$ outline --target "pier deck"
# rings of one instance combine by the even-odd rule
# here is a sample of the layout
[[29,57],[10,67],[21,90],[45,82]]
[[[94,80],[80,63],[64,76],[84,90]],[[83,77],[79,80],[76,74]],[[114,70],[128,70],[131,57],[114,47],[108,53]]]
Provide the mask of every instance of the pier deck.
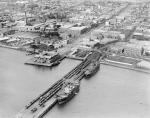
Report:
[[57,101],[54,96],[55,96],[56,93],[60,90],[61,90],[62,86],[64,81],[68,79],[78,80],[82,80],[84,76],[84,71],[83,71],[92,61],[96,59],[97,60],[99,60],[100,56],[101,56],[99,52],[93,51],[95,52],[93,52],[87,56],[87,58],[78,65],[72,70],[68,73],[61,79],[59,80],[55,83],[49,88],[28,104],[19,114],[17,117],[18,118],[41,118],[54,106],[57,102]]
[[145,73],[150,74],[150,70],[143,69],[134,67],[133,65],[125,64],[126,63],[121,63],[109,61],[101,61],[101,64],[113,66],[121,68],[128,69],[135,71],[141,72]]
[[[28,110],[24,109],[18,114],[17,113],[17,118],[41,118],[54,106],[57,102],[57,101],[54,97],[52,98],[46,102],[44,107],[39,106],[37,103],[31,106]],[[38,108],[36,109],[38,110],[33,113],[31,110],[34,108]]]

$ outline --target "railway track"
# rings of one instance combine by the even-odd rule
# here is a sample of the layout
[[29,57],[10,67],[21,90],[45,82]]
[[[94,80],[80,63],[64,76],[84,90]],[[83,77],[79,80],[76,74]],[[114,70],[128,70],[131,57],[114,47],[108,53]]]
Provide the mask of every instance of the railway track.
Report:
[[76,74],[77,74],[81,71],[82,67],[88,65],[86,64],[87,62],[90,63],[88,61],[84,61],[82,62],[71,71],[67,74],[61,79],[56,82],[49,88],[41,94],[35,99],[29,103],[29,104],[25,106],[27,110],[29,108],[33,105],[33,104],[39,100],[41,99],[39,98],[46,96],[44,95],[48,94],[45,100],[43,100],[44,102],[42,103],[44,103],[49,99],[57,92],[60,90],[62,85],[63,85],[63,81],[72,77]]
[[[63,85],[64,81],[68,79],[77,80],[81,81],[84,77],[84,71],[87,66],[92,62],[100,58],[101,54],[99,52],[93,51],[87,56],[87,58],[79,64],[73,69],[68,73],[61,79],[56,82],[50,87],[36,98],[29,103],[29,104],[25,106],[25,110],[22,115],[24,116],[24,118],[29,114],[26,114],[26,112],[29,113],[34,111],[34,109],[39,109],[38,114],[34,117],[39,118],[40,118],[54,106],[57,102],[57,101],[54,96],[60,89],[61,91],[61,89]],[[53,100],[55,101],[51,103],[51,100]],[[31,116],[33,115],[35,114],[31,114]],[[26,111],[27,109],[28,111],[28,112]],[[36,112],[37,114],[37,111]]]
[[[67,75],[64,79],[60,79],[62,80],[58,83],[56,83],[54,87],[45,94],[42,96],[41,97],[41,101],[40,99],[39,105],[41,106],[46,102],[60,90],[63,84],[63,81],[67,79],[69,79],[73,77],[75,75],[78,77],[76,78],[80,78],[82,77],[78,75],[81,71],[81,69],[84,69],[89,63],[90,65],[90,61],[86,61],[86,62],[80,64],[79,67],[77,66],[79,68],[75,68],[73,71],[72,70],[70,74],[69,72],[69,76],[67,73],[68,77]],[[83,78],[83,75],[82,76]]]

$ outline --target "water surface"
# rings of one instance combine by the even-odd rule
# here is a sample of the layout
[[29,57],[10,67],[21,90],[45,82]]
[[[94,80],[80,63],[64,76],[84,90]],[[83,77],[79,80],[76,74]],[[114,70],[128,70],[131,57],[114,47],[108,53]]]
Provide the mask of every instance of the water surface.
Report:
[[[138,72],[109,66],[101,65],[101,69],[96,75],[86,81],[85,79],[81,82],[81,86],[79,94],[75,96],[72,100],[65,105],[61,106],[57,105],[44,117],[49,118],[49,117],[54,118],[150,118],[150,75],[148,74]],[[0,118],[12,118],[19,111],[29,102],[33,99],[68,72],[78,64],[81,62],[67,59],[63,61],[60,65],[52,69],[48,68],[38,68],[35,66],[28,66],[23,64],[29,57],[25,56],[23,52],[2,48],[0,48]]]

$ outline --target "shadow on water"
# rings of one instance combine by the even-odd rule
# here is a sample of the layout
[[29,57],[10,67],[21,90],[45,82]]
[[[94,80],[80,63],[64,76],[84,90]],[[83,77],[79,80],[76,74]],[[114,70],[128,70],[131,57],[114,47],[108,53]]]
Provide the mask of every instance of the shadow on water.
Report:
[[27,66],[31,66],[37,70],[43,70],[41,71],[50,70],[52,71],[54,69],[58,68],[58,66],[49,67],[37,65],[25,65]]

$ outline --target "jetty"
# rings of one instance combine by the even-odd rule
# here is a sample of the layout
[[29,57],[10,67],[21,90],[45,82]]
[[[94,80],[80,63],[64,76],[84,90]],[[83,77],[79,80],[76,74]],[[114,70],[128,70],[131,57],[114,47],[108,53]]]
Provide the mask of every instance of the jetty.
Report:
[[84,71],[83,71],[88,65],[94,61],[99,60],[101,58],[102,54],[96,51],[94,51],[90,53],[82,62],[69,72],[66,75],[56,82],[46,90],[24,107],[22,111],[17,114],[16,118],[41,118],[57,104],[57,101],[55,97],[54,97],[59,90],[61,90],[62,86],[64,81],[68,79],[77,80],[81,81],[84,77]]

